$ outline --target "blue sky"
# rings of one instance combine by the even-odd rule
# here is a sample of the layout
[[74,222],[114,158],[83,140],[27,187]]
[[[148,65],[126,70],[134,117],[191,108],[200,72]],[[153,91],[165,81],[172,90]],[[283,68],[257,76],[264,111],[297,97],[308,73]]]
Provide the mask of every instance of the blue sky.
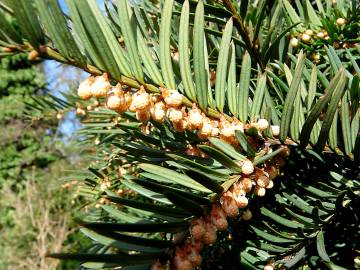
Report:
[[[76,87],[70,87],[69,83],[61,83],[61,79],[65,78],[67,82],[72,81],[75,85],[79,83],[78,75],[78,69],[72,67],[64,68],[64,66],[56,62],[51,60],[47,60],[44,64],[45,65],[44,69],[45,71],[48,84],[48,88],[51,89],[52,94],[56,96],[61,98],[60,92],[76,91]],[[60,125],[60,132],[66,135],[65,140],[69,139],[73,136],[75,131],[79,129],[81,126],[80,122],[77,119],[75,113],[69,113],[63,120]],[[65,0],[59,0],[59,3],[63,11],[68,15],[68,10]],[[99,5],[100,9],[105,12],[104,7],[103,0],[96,0]],[[85,79],[89,75],[83,71],[80,75],[81,80]],[[139,4],[144,0],[130,0],[134,4]]]

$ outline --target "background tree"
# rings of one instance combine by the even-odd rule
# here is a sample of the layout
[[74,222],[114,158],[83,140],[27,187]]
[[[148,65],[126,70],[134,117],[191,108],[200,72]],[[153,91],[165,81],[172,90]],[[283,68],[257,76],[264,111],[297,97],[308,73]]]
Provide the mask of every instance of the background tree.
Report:
[[[1,269],[55,269],[60,263],[55,261],[50,262],[45,259],[46,252],[50,249],[61,250],[66,246],[68,248],[75,245],[71,239],[64,246],[63,242],[72,234],[72,238],[82,243],[78,236],[72,233],[71,223],[72,193],[70,184],[64,185],[59,181],[59,177],[64,174],[64,170],[69,167],[68,155],[65,145],[59,141],[58,125],[59,121],[56,117],[56,112],[52,111],[50,116],[39,122],[34,114],[34,107],[40,106],[37,102],[48,92],[43,72],[39,61],[29,61],[27,55],[23,53],[12,56],[3,56],[0,61],[0,82],[0,104],[1,112],[0,116],[1,136],[0,181],[1,207],[0,214],[1,218],[0,233],[2,241],[0,247],[2,251],[0,255]],[[73,269],[74,264],[63,264],[62,269]],[[45,115],[43,110],[41,116]]]

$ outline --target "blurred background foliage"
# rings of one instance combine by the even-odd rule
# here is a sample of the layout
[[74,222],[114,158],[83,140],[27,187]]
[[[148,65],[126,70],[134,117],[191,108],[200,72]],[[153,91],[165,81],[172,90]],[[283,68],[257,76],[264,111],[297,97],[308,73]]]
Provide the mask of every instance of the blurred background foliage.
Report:
[[73,210],[76,201],[74,197],[74,189],[71,184],[61,181],[69,167],[80,163],[81,156],[70,140],[64,140],[67,131],[61,128],[62,117],[54,111],[45,119],[39,119],[33,109],[37,102],[32,97],[42,97],[50,91],[47,87],[55,82],[47,83],[42,69],[52,67],[41,62],[28,61],[26,53],[12,56],[1,57],[0,62],[0,145],[1,150],[0,161],[0,253],[0,270],[13,269],[75,269],[75,264],[67,262],[45,261],[45,255],[48,250],[79,249],[84,241],[79,233],[74,233]]

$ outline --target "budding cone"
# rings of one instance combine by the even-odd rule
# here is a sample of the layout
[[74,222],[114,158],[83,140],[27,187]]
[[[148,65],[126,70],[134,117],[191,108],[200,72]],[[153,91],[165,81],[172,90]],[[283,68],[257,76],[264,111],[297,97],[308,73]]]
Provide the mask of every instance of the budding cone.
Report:
[[201,219],[195,219],[194,221],[193,219],[192,225],[190,229],[190,233],[191,233],[193,239],[196,240],[201,240],[203,237],[206,231],[205,224],[203,220]]
[[93,83],[94,79],[94,77],[90,77],[81,82],[80,84],[77,91],[78,96],[82,99],[86,100],[92,97],[91,87]]
[[248,205],[248,200],[245,196],[241,195],[239,196],[235,196],[235,200],[238,207],[241,208],[246,208]]
[[265,119],[259,119],[257,123],[258,124],[258,128],[261,132],[262,131],[268,128],[269,124],[267,120]]
[[238,215],[239,213],[238,207],[234,198],[233,197],[233,196],[229,191],[225,193],[222,198],[222,208],[228,217],[234,217]]
[[212,207],[211,214],[210,213],[211,217],[210,218],[212,223],[213,223],[217,230],[222,231],[226,230],[228,226],[228,223],[226,219],[226,215],[220,205],[215,205],[215,203]]
[[290,42],[291,46],[295,48],[298,47],[298,43],[299,43],[298,39],[294,37],[295,38],[292,38]]
[[252,189],[253,184],[251,179],[249,178],[243,178],[241,181],[241,183],[246,193],[249,193]]
[[345,24],[346,22],[347,21],[343,18],[339,18],[336,20],[336,24],[339,26],[341,26]]
[[257,186],[255,189],[254,194],[260,197],[266,196],[265,195],[266,191],[265,188]]
[[137,110],[136,113],[136,119],[141,122],[147,122],[150,118],[150,112],[146,109],[142,109],[144,110]]
[[250,220],[252,217],[252,213],[249,209],[245,211],[242,216],[242,219],[246,221]]
[[273,125],[272,124],[271,129],[273,136],[279,136],[280,132],[280,127],[277,125]]
[[91,92],[93,96],[98,98],[106,96],[106,95],[108,91],[111,87],[111,85],[109,81],[108,76],[105,72],[102,76],[99,76],[95,77],[93,84],[91,86]]
[[170,107],[178,107],[182,105],[183,96],[178,91],[174,90],[162,89],[162,95],[166,104]]
[[166,107],[164,102],[160,101],[160,102],[155,103],[151,111],[152,118],[157,122],[158,122],[162,123],[165,119],[166,113]]
[[142,110],[148,109],[150,105],[150,95],[146,92],[144,88],[141,88],[140,90],[133,95],[132,100],[130,107],[130,109],[131,111]]
[[250,160],[247,160],[243,161],[241,168],[242,173],[246,175],[252,174],[254,171],[254,167],[251,161]]
[[217,239],[216,229],[214,225],[210,223],[206,223],[205,226],[206,230],[202,240],[205,245],[210,245],[215,243]]
[[188,128],[193,129],[198,129],[202,127],[204,118],[202,115],[201,111],[194,105],[192,109],[188,112]]

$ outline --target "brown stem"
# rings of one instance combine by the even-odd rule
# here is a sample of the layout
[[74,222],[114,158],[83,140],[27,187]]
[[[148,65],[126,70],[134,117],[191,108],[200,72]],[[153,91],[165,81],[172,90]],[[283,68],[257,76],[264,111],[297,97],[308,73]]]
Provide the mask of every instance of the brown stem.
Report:
[[239,33],[244,41],[246,47],[252,57],[260,67],[263,72],[265,68],[265,67],[261,59],[259,51],[255,48],[255,44],[252,43],[249,36],[248,32],[243,22],[239,16],[235,8],[231,2],[231,0],[224,0],[224,2],[225,6],[229,9],[232,14],[232,17],[234,21],[234,25],[235,25]]
[[[47,46],[43,46],[39,51],[39,56],[46,59],[51,59],[65,64],[74,66],[79,68],[93,75],[100,75],[105,73],[96,67],[89,64],[85,66],[80,65],[73,60],[69,60],[63,57],[60,53],[53,49]],[[141,84],[137,81],[129,77],[122,75],[119,77],[113,77],[113,79],[124,84],[133,88],[138,89],[142,86],[147,90],[152,93],[161,93],[158,87],[152,84]],[[213,109],[209,108],[205,113],[207,115],[214,118],[220,119],[221,116],[223,116],[230,121],[232,121],[231,117],[225,114],[222,114]],[[183,97],[183,104],[187,107],[192,107],[193,102],[184,96]],[[18,47],[17,50],[22,51],[28,52],[28,48],[22,48]]]

